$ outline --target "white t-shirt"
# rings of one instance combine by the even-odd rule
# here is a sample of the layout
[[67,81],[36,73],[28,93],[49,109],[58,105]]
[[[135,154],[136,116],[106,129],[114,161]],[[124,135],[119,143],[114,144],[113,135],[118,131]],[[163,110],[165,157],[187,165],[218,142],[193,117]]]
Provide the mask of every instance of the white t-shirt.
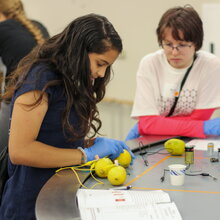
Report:
[[[134,117],[150,115],[159,115],[166,116],[169,112],[173,104],[175,96],[174,95],[175,91],[179,91],[181,82],[188,68],[178,69],[173,68],[168,62],[163,50],[156,51],[157,52],[147,55],[141,60],[137,74],[137,85],[135,98],[131,116]],[[195,109],[203,109],[216,108],[220,107],[220,59],[214,55],[204,51],[197,52],[197,57],[182,89],[173,115],[188,115]]]

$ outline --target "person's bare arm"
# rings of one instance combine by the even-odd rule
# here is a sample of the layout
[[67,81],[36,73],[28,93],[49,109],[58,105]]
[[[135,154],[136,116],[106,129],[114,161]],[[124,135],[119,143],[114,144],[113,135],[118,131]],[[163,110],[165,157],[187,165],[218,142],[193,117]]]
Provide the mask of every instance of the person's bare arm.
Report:
[[12,163],[22,165],[44,168],[53,168],[57,167],[68,166],[81,163],[82,155],[81,151],[77,149],[64,149],[55,147],[36,141],[41,125],[48,108],[48,98],[45,92],[42,102],[37,106],[31,109],[23,104],[31,104],[39,97],[40,93],[39,91],[32,91],[19,96],[16,100],[14,106],[12,115],[10,132],[9,143],[9,153]]

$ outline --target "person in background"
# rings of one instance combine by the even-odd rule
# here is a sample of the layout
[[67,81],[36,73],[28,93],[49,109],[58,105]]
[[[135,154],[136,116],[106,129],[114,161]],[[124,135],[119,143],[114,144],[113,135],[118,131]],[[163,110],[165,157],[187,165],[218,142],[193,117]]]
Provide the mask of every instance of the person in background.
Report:
[[220,107],[220,87],[218,82],[220,81],[220,59],[214,55],[200,50],[203,43],[203,24],[197,12],[189,5],[182,7],[176,7],[168,9],[163,15],[160,20],[156,31],[159,44],[162,49],[151,54],[146,55],[141,61],[137,73],[137,89],[131,116],[139,121],[130,131],[125,139],[128,140],[139,137],[141,135],[174,135],[183,136],[204,138],[208,135],[220,135],[220,118],[210,119],[214,111]]
[[60,33],[45,41],[42,45],[37,47],[21,61],[8,84],[8,88],[3,98],[12,97],[9,145],[9,178],[6,183],[0,208],[0,219],[11,220],[35,219],[34,209],[37,196],[42,187],[55,172],[57,168],[79,164],[94,160],[96,155],[102,158],[107,156],[112,159],[116,158],[125,148],[133,155],[124,142],[103,137],[96,137],[101,126],[97,104],[104,98],[106,86],[110,79],[112,65],[122,51],[122,40],[112,25],[103,15],[89,14],[74,20]]
[[[5,69],[4,73],[0,76],[1,80],[0,79],[1,84],[0,87],[2,91],[4,91],[5,83],[6,85],[8,80],[5,76],[9,76],[16,67],[19,61],[25,56],[38,44],[42,44],[47,37],[48,39],[49,35],[47,29],[40,23],[36,21],[28,19],[25,13],[23,5],[20,0],[0,0],[0,60],[3,62],[0,65],[4,65]],[[1,103],[1,97],[0,98],[0,152],[8,143],[8,135],[9,113],[9,106],[4,102]],[[1,90],[0,95],[1,96]]]

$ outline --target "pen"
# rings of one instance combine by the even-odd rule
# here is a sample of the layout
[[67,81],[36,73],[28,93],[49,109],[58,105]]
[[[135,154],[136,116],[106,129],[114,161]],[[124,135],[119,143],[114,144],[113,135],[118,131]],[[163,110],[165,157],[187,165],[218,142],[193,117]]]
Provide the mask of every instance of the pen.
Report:
[[109,190],[128,190],[132,188],[132,186],[130,185],[128,186],[123,186],[119,187],[109,188]]

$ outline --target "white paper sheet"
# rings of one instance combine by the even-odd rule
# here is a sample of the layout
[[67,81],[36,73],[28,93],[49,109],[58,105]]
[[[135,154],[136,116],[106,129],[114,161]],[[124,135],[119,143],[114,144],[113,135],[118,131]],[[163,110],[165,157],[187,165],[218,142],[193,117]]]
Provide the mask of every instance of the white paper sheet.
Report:
[[138,191],[116,190],[89,190],[79,189],[77,194],[78,202],[82,220],[124,220],[122,219],[131,220],[180,220],[182,219],[176,206],[174,202],[171,202],[168,193],[164,192],[160,190],[150,191]]
[[214,137],[209,137],[205,139],[193,139],[185,144],[187,145],[185,146],[194,145],[195,145],[195,149],[198,150],[202,150],[207,151],[207,147],[208,143],[213,143],[214,145],[214,151],[217,151],[220,146],[220,136],[212,136]]

